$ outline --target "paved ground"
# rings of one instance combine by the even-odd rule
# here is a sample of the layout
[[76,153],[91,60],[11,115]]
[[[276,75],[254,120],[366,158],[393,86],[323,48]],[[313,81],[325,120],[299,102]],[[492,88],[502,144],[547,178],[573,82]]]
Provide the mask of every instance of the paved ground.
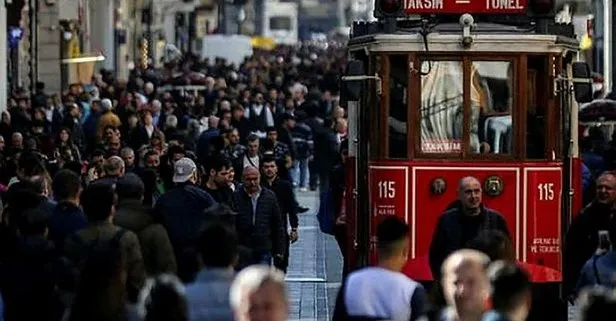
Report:
[[[316,192],[297,192],[297,197],[300,204],[311,209],[308,213],[300,214],[299,240],[290,247],[290,264],[287,274],[287,281],[291,302],[289,321],[306,321],[310,320],[323,321],[330,320],[341,279],[342,261],[335,239],[331,236],[321,233],[319,229],[316,214],[318,207],[318,201]],[[569,308],[569,321],[576,321],[576,310],[573,306]]]
[[316,192],[298,192],[297,197],[300,204],[311,209],[308,213],[300,214],[299,240],[290,247],[290,265],[287,272],[287,282],[290,296],[291,304],[289,321],[306,320],[315,320],[320,321],[331,320],[331,313],[333,309],[336,296],[341,280],[342,260],[336,243],[333,237],[320,232],[315,212],[318,208],[318,201]]

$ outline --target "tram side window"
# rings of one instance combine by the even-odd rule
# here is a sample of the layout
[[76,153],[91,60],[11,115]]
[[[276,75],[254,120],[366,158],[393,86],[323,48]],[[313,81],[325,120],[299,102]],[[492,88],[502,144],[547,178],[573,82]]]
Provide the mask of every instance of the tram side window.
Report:
[[389,98],[388,123],[389,128],[388,141],[388,158],[407,158],[408,154],[408,137],[407,133],[408,111],[408,66],[408,55],[389,55],[390,65]]
[[471,152],[485,154],[511,154],[512,142],[514,136],[512,120],[513,96],[513,64],[509,61],[473,61],[471,69],[471,113],[470,142]]
[[528,56],[528,63],[527,89],[528,101],[526,139],[526,154],[528,159],[545,159],[546,155],[545,151],[546,147],[546,132],[547,126],[546,117],[547,103],[548,71],[548,59],[544,56]]
[[429,154],[458,153],[462,152],[463,129],[464,89],[463,65],[462,61],[422,61],[421,90],[421,106],[420,110],[421,124],[421,152]]

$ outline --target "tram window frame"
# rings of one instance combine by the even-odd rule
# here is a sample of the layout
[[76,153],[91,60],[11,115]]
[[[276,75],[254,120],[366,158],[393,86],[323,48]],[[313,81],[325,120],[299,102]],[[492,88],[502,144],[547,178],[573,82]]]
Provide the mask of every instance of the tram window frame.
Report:
[[[529,132],[529,127],[530,121],[528,113],[532,110],[537,110],[543,101],[545,105],[541,107],[543,114],[543,143],[542,150],[538,154],[539,156],[530,155],[528,143],[526,141],[523,150],[525,160],[540,161],[545,161],[549,159],[551,147],[550,138],[550,133],[553,129],[553,118],[551,105],[549,92],[551,88],[550,82],[551,76],[550,57],[547,55],[537,54],[535,55],[527,55],[527,77],[529,78],[534,74],[533,84],[530,83],[530,79],[527,80],[527,88],[532,85],[535,87],[534,92],[530,90],[527,94],[535,93],[532,97],[528,97],[528,104],[526,109],[527,113],[523,115],[525,123],[522,134],[525,139]],[[536,68],[529,68],[533,65],[539,64],[542,60],[544,70]]]
[[[466,77],[464,57],[460,56],[450,56],[439,56],[435,57],[419,56],[415,59],[414,64],[419,69],[413,71],[411,80],[413,87],[412,92],[418,93],[412,96],[412,104],[410,108],[412,113],[412,123],[418,124],[413,127],[411,132],[414,137],[411,137],[414,143],[413,154],[415,158],[430,159],[444,159],[459,158],[463,156],[465,148],[465,131],[464,124],[462,129],[463,133],[461,151],[442,153],[430,153],[422,151],[422,141],[421,137],[422,121],[421,113],[422,95],[422,91],[423,63],[426,62],[430,63],[435,62],[458,62],[462,64],[463,74],[463,103],[465,105],[466,85]],[[465,113],[466,108],[463,104],[463,113]]]
[[[377,108],[368,108],[369,117],[373,120],[371,123],[374,127],[369,129],[370,145],[370,160],[376,160],[381,159],[386,152],[385,149],[385,145],[383,142],[385,135],[382,135],[383,127],[384,102],[385,102],[383,93],[379,96],[375,94],[376,95],[367,95],[370,97],[374,97],[374,104],[370,104],[367,100],[365,106],[377,106]],[[376,74],[381,80],[388,79],[389,69],[387,55],[381,54],[377,54],[375,55],[370,55],[368,59],[369,63],[369,74]],[[384,93],[388,89],[388,83],[383,81],[382,87]],[[380,135],[375,135],[376,132]]]
[[[550,130],[557,132],[557,135],[546,135],[554,140],[548,141],[547,148],[548,146],[547,152],[549,153],[553,152],[553,156],[548,154],[548,160],[553,161],[561,161],[564,157],[563,153],[564,149],[564,142],[562,138],[565,131],[567,131],[571,134],[572,130],[568,124],[563,127],[563,114],[561,96],[552,94],[548,100],[548,107],[550,126]],[[555,89],[554,87],[555,83],[554,80],[557,76],[553,71],[561,72],[565,74],[569,74],[569,70],[562,69],[568,64],[565,61],[566,57],[560,57],[551,53],[548,57],[549,61],[552,61],[554,68],[550,68],[548,81],[549,93],[553,93]]]
[[[383,57],[386,61],[384,65],[386,70],[382,75],[383,85],[383,91],[381,95],[381,115],[380,124],[382,133],[381,137],[382,141],[382,155],[385,159],[398,160],[408,160],[411,154],[413,133],[412,132],[412,115],[410,111],[412,104],[412,87],[413,79],[410,66],[415,59],[414,55],[406,53],[388,53]],[[392,105],[391,88],[393,78],[392,73],[392,58],[396,57],[403,60],[406,73],[406,85],[404,88],[406,91],[406,100],[404,100],[406,128],[404,143],[405,155],[395,156],[392,155],[389,117],[390,117]]]
[[[519,67],[520,65],[518,55],[514,56],[470,56],[469,67],[468,65],[469,78],[472,71],[471,66],[476,62],[501,62],[510,64],[512,71],[512,86],[510,95],[512,100],[510,110],[510,115],[512,119],[511,150],[507,153],[490,153],[484,154],[480,152],[475,152],[471,150],[470,141],[470,137],[471,122],[465,121],[464,124],[469,134],[469,137],[465,137],[465,158],[476,160],[477,159],[500,160],[498,159],[509,160],[516,159],[519,155],[518,141],[520,140],[519,118],[518,116],[521,111],[526,109],[526,104],[520,101],[520,74]],[[468,97],[465,94],[465,99],[468,99],[468,103],[465,101],[465,116],[470,116],[471,107],[470,100],[471,83],[472,79],[469,79],[468,83],[465,83],[465,90],[469,92]]]
[[[421,146],[421,115],[420,110],[421,106],[421,76],[419,72],[413,72],[414,91],[419,93],[412,102],[413,123],[420,124],[412,130],[415,137],[413,138],[414,144],[412,155],[418,159],[431,159],[452,160],[453,158],[460,159],[471,159],[475,161],[514,160],[520,158],[520,138],[521,124],[519,115],[521,110],[525,110],[526,106],[526,102],[522,101],[518,103],[521,85],[525,84],[526,80],[520,80],[520,54],[510,54],[510,55],[482,53],[466,53],[463,55],[457,55],[417,56],[416,65],[420,66],[426,61],[461,61],[463,69],[464,106],[463,115],[463,130],[462,149],[460,152],[446,153],[427,153],[422,151]],[[513,131],[511,152],[506,154],[490,154],[472,153],[470,149],[470,129],[471,123],[466,119],[470,118],[471,108],[470,100],[471,80],[470,78],[472,63],[476,61],[497,61],[508,62],[512,64],[513,72],[513,97],[512,105],[518,104],[518,107],[512,109],[512,129]]]

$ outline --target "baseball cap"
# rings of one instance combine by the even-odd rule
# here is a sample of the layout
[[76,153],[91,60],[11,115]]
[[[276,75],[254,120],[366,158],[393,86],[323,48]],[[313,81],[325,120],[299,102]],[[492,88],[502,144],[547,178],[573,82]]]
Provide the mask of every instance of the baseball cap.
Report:
[[174,169],[173,183],[182,183],[188,181],[193,173],[197,170],[197,166],[192,159],[184,157],[175,162]]
[[101,100],[101,105],[102,109],[106,111],[109,110],[113,109],[113,105],[110,99],[106,98],[105,98]]

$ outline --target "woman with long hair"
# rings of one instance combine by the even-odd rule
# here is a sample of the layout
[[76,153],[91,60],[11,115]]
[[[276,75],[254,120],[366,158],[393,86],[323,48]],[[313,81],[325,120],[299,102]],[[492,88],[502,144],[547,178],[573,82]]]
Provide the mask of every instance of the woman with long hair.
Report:
[[81,155],[77,146],[73,141],[71,132],[68,127],[62,127],[58,132],[55,139],[55,150],[54,154],[55,158],[63,156],[62,155],[61,151],[68,148],[73,159],[73,161],[81,162]]

